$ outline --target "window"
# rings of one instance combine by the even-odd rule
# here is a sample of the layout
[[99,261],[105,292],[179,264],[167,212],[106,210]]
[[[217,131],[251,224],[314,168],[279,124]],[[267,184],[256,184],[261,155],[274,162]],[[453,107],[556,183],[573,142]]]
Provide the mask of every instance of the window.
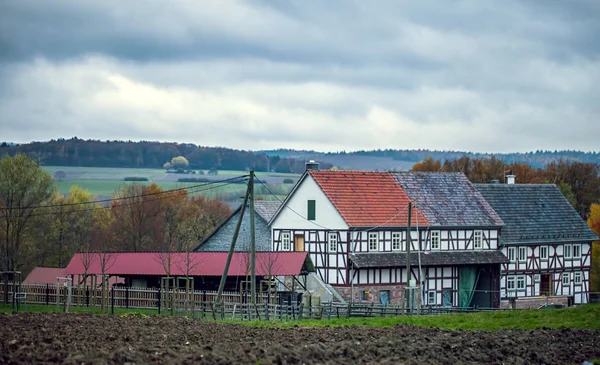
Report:
[[527,247],[519,247],[519,262],[525,262],[527,258]]
[[508,277],[507,278],[507,285],[506,287],[507,295],[514,295],[515,289],[515,277],[511,276],[510,276]]
[[282,245],[282,250],[285,251],[290,251],[291,249],[291,244],[290,233],[288,232],[283,232],[282,235],[281,239]]
[[431,234],[431,248],[432,250],[436,250],[440,249],[440,231],[432,231]]
[[548,246],[540,246],[540,258],[543,260],[547,260],[548,258]]
[[310,220],[315,220],[316,218],[316,201],[314,200],[308,200],[307,205],[307,219]]
[[473,240],[473,248],[476,249],[482,249],[483,247],[483,236],[482,231],[474,231]]
[[580,284],[582,283],[581,272],[575,272],[574,275],[574,283],[576,284]]
[[366,301],[368,298],[368,291],[364,290],[362,291],[360,291],[360,301]]
[[428,291],[428,304],[431,305],[435,305],[436,303],[436,295],[435,291]]
[[388,290],[382,290],[379,292],[380,304],[386,305],[389,305],[390,303],[390,291]]
[[393,232],[392,235],[392,250],[397,251],[403,250],[402,249],[402,238],[401,240],[402,233],[400,232]]
[[525,276],[518,276],[517,279],[517,288],[518,290],[522,290],[525,289]]
[[573,257],[571,255],[571,250],[572,246],[570,245],[565,245],[564,244],[563,253],[565,259]]
[[533,278],[534,280],[534,282],[540,282],[540,274],[535,274]]
[[570,273],[563,273],[562,277],[562,281],[563,285],[569,285],[570,283]]
[[573,244],[572,257],[575,258],[581,258],[581,245],[577,244],[576,244],[574,246]]
[[333,232],[335,233],[329,233],[328,237],[329,249],[330,252],[336,252],[337,250],[338,238],[337,233]]
[[369,251],[378,251],[379,247],[378,237],[378,233],[376,232],[370,232],[368,236],[368,245]]
[[515,248],[513,247],[509,247],[508,250],[508,258],[510,262],[515,262]]

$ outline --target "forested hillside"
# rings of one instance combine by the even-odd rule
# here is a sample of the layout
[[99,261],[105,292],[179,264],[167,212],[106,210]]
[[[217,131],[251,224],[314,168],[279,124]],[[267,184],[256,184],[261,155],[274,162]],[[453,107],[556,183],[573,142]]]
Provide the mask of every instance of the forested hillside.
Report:
[[328,169],[334,166],[344,169],[373,170],[408,170],[414,163],[430,158],[443,161],[459,159],[465,157],[480,159],[494,158],[507,164],[514,163],[524,163],[537,168],[541,168],[559,160],[600,164],[600,152],[564,151],[540,151],[525,153],[493,154],[453,151],[409,150],[383,150],[325,153],[314,151],[300,151],[287,149],[256,151],[237,150],[221,147],[209,147],[190,144],[152,142],[112,141],[84,140],[75,138],[16,145],[5,143],[0,144],[0,156],[7,154],[13,156],[20,151],[44,165],[102,167],[159,168],[176,156],[185,156],[190,163],[190,168],[203,169],[240,170],[251,169],[258,171],[272,171],[284,173],[300,173],[304,171],[305,160],[312,159],[321,162],[321,168]]
[[[69,166],[106,167],[162,168],[165,163],[177,156],[183,156],[187,158],[191,168],[201,169],[241,170],[252,169],[259,171],[272,171],[284,173],[300,173],[304,171],[306,161],[289,158],[281,158],[277,156],[268,156],[264,154],[218,147],[205,147],[188,144],[152,142],[112,141],[84,140],[76,138],[62,139],[11,146],[4,142],[0,148],[0,157],[7,154],[11,156],[21,152],[43,165]],[[333,165],[325,163],[323,168],[329,168]]]

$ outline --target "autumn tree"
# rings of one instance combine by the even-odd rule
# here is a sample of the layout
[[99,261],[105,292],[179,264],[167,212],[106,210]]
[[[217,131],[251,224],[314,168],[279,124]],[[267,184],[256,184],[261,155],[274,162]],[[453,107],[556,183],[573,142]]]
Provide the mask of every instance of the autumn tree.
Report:
[[417,163],[413,165],[411,171],[416,172],[437,172],[442,171],[442,166],[441,161],[437,160],[435,160],[431,157],[428,157],[422,161]]
[[185,157],[181,156],[177,156],[177,157],[172,158],[170,162],[165,163],[163,166],[166,170],[171,168],[176,169],[181,169],[183,170],[188,168],[189,166],[189,162]]
[[[592,252],[590,277],[590,291],[595,292],[600,292],[600,241],[596,241],[592,243]],[[595,203],[591,205],[589,215],[587,221],[588,226],[592,229],[596,235],[600,237],[600,204]]]
[[158,243],[161,239],[161,197],[163,190],[155,184],[149,186],[132,184],[121,189],[114,197],[111,208],[112,215],[113,229],[115,233],[115,242],[119,250],[135,252],[151,250],[155,249]]
[[34,217],[44,209],[40,207],[50,200],[54,193],[53,179],[51,175],[40,167],[37,163],[23,154],[18,154],[13,157],[5,156],[0,161],[0,212],[1,216],[0,237],[0,242],[2,253],[1,269],[7,271],[20,270],[24,263],[24,252],[26,248],[26,238]]

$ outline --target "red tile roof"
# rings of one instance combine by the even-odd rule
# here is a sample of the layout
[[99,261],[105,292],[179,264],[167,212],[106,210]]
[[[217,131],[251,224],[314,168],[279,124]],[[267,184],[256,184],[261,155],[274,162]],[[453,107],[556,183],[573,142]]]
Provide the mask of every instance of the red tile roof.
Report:
[[[65,268],[36,267],[35,267],[22,283],[25,284],[43,284],[56,285],[57,278],[62,277],[66,277],[67,273]],[[125,281],[123,279],[115,278],[111,278],[109,281],[110,286],[115,283],[122,283]],[[86,278],[86,285],[91,285],[92,281],[90,277]],[[97,283],[100,283],[100,279],[98,279]],[[65,282],[62,279],[61,282]]]
[[[168,262],[168,257],[164,254],[152,252],[122,253],[118,252],[110,255],[105,273],[109,275],[145,275],[152,276],[165,275],[164,263]],[[171,253],[171,276],[184,276],[186,271],[186,266],[190,266],[190,276],[222,276],[228,252],[191,252],[189,262],[186,258],[186,253]],[[271,275],[299,275],[307,258],[307,252],[256,252],[256,274],[263,276],[269,274],[269,266],[271,266]],[[240,252],[234,252],[228,274],[230,276],[245,276],[248,259],[248,253]],[[84,270],[81,253],[76,253],[69,263],[66,269],[67,274],[72,275],[83,274]],[[98,256],[94,256],[87,272],[91,274],[101,274],[100,260]]]
[[[309,170],[308,174],[313,178],[336,208],[349,226],[354,227],[397,226],[406,226],[408,220],[407,207],[410,199],[393,176],[386,172],[352,171],[319,171]],[[419,226],[428,226],[428,222],[420,211],[415,208],[412,212],[411,225],[416,225],[418,220]]]

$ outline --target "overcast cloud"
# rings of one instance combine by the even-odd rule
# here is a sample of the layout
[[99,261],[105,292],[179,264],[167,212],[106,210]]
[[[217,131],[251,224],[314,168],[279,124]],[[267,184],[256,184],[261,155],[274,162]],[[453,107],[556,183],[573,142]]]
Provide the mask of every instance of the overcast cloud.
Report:
[[174,141],[244,149],[289,148],[329,151],[384,148],[421,148],[500,152],[558,149],[599,150],[600,124],[600,1],[363,1],[95,1],[18,1],[0,2],[0,140],[23,142],[75,136],[79,138]]

